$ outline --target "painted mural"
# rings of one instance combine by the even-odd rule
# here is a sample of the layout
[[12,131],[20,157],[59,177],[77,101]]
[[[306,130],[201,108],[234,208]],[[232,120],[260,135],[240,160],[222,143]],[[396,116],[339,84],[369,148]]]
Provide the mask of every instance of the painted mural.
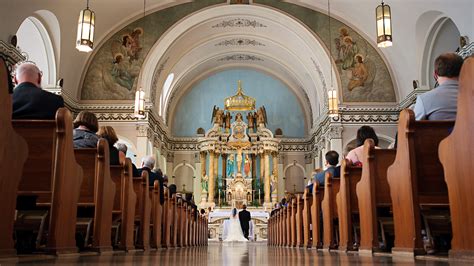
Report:
[[[81,94],[82,100],[132,100],[137,86],[137,78],[144,60],[148,52],[161,35],[176,22],[193,12],[214,4],[221,4],[227,1],[219,0],[200,0],[179,5],[155,12],[126,26],[117,32],[103,44],[94,56],[86,73]],[[295,17],[316,33],[326,46],[331,45],[333,58],[338,70],[341,81],[341,92],[343,102],[395,102],[396,98],[394,88],[390,74],[382,58],[371,44],[347,25],[335,19],[331,19],[330,24],[326,14],[294,4],[280,1],[268,0],[254,0],[255,3],[274,7]],[[318,66],[314,66],[316,72]],[[329,32],[329,23],[331,27]]]
[[337,20],[332,18],[329,24],[328,15],[294,4],[280,1],[266,0],[254,0],[254,3],[262,4],[272,6],[285,12],[297,18],[317,34],[327,47],[331,46],[333,60],[336,64],[341,80],[341,90],[343,102],[395,102],[396,98],[393,84],[389,71],[382,58],[370,43],[347,25]]
[[87,71],[83,84],[81,95],[81,99],[86,100],[130,100],[134,99],[139,73],[145,58],[150,49],[163,33],[175,23],[186,16],[195,11],[211,5],[224,3],[224,0],[201,0],[179,5],[155,12],[128,25],[117,32],[103,44],[94,56]]

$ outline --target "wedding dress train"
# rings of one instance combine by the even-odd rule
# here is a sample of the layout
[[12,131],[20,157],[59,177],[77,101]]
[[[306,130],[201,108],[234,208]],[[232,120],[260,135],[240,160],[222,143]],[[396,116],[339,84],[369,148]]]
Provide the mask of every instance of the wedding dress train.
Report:
[[234,215],[237,217],[230,217],[230,219],[228,225],[227,234],[224,240],[222,241],[227,242],[247,242],[248,240],[244,237],[243,233],[238,216],[239,215]]

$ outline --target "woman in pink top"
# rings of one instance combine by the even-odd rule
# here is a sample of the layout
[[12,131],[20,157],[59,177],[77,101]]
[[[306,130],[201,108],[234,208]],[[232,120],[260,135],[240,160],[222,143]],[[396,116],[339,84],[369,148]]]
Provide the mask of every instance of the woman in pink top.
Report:
[[353,165],[357,165],[361,166],[362,165],[363,145],[366,139],[372,138],[377,149],[379,140],[373,128],[369,126],[363,126],[357,130],[357,148],[354,149],[350,151],[346,157]]

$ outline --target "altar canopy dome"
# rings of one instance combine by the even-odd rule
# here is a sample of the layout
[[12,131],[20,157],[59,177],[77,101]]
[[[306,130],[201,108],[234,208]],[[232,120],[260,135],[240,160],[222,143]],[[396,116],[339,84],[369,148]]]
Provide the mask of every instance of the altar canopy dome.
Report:
[[226,98],[224,102],[225,110],[232,111],[250,111],[255,110],[256,102],[255,98],[250,97],[244,94],[242,89],[241,80],[239,80],[238,83],[237,93],[233,96]]

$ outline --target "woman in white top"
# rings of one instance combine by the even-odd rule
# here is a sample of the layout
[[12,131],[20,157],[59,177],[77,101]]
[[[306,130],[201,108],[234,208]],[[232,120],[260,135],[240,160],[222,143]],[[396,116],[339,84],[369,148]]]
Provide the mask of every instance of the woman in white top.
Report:
[[354,149],[350,151],[346,157],[353,165],[356,165],[361,166],[362,164],[363,146],[366,139],[370,139],[374,140],[375,148],[379,149],[378,144],[379,141],[377,136],[373,128],[369,126],[363,126],[357,130],[357,148]]

